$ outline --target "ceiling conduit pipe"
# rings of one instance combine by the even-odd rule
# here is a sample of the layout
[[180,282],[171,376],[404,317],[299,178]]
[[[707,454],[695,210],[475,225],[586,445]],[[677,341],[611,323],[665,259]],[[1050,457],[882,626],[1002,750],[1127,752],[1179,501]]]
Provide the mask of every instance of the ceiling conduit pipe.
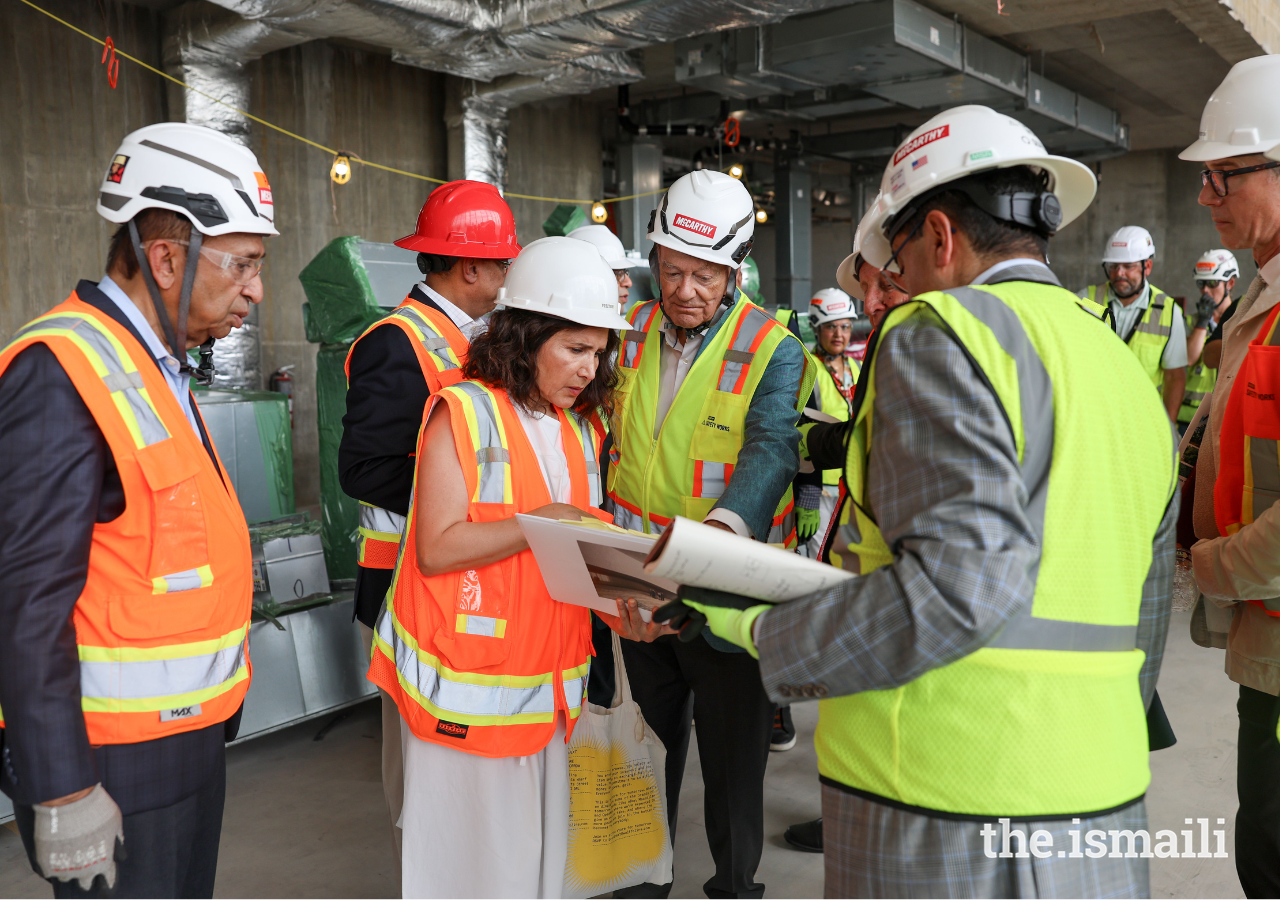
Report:
[[[174,12],[164,44],[164,68],[196,91],[173,87],[171,107],[179,120],[210,127],[248,146],[250,122],[245,117],[203,95],[214,97],[230,106],[247,111],[249,107],[249,80],[245,65],[266,53],[304,42],[308,38],[286,33],[201,4],[188,3]],[[213,350],[213,388],[257,390],[263,388],[258,310],[255,305],[248,319],[225,338],[215,342]]]

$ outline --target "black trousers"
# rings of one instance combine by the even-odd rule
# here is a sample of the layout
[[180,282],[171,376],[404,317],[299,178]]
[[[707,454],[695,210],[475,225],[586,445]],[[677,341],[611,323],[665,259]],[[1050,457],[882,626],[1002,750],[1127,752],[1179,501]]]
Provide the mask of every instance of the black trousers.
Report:
[[1237,873],[1246,896],[1252,898],[1280,898],[1280,742],[1277,738],[1277,728],[1280,717],[1280,698],[1241,685],[1238,709],[1240,722],[1238,748],[1237,788],[1240,805],[1236,820],[1235,844]]
[[[51,880],[56,898],[112,897],[131,898],[211,898],[213,894],[225,798],[226,780],[225,766],[219,766],[202,788],[171,806],[125,815],[123,821],[125,859],[118,861],[116,882],[113,890],[108,891],[103,880],[98,878],[89,892],[82,891],[77,881],[65,882]],[[34,854],[34,812],[31,806],[15,805],[15,821],[34,870],[39,873]]]
[[[763,848],[763,785],[775,708],[765,693],[757,662],[749,654],[719,652],[701,638],[686,644],[669,635],[648,644],[623,640],[623,653],[631,689],[647,722],[667,747],[666,780],[670,831],[674,838],[680,792],[692,725],[696,724],[704,788],[704,813],[708,842],[716,867],[715,875],[703,885],[707,897],[762,897],[765,886],[754,879]],[[634,896],[668,896],[670,885],[664,891],[630,894]]]

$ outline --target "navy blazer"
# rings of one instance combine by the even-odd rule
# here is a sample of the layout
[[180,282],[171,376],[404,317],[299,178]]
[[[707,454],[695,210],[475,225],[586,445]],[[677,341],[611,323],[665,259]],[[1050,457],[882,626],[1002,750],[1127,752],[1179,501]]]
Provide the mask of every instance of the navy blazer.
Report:
[[[223,763],[224,743],[234,737],[241,714],[222,724],[138,744],[90,746],[81,707],[79,666],[72,612],[86,582],[93,526],[114,520],[124,511],[126,500],[116,465],[103,433],[51,349],[37,343],[18,353],[0,379],[0,586],[0,703],[6,727],[0,730],[0,789],[20,805],[34,805],[102,783],[126,815],[174,804],[200,789]],[[90,282],[81,280],[75,289],[80,299],[117,321],[145,348],[145,342],[115,303]],[[212,457],[212,445],[200,422],[201,441]]]

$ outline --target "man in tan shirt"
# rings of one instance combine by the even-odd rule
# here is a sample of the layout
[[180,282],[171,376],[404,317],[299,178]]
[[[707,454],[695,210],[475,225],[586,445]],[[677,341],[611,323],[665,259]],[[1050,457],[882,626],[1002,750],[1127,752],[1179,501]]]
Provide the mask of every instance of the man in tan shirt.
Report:
[[1199,202],[1208,209],[1226,248],[1251,249],[1260,271],[1224,329],[1219,373],[1197,466],[1193,518],[1197,541],[1192,550],[1195,578],[1209,604],[1209,625],[1219,609],[1231,612],[1226,657],[1226,673],[1240,685],[1237,788],[1240,805],[1236,821],[1236,867],[1246,895],[1250,897],[1280,897],[1280,741],[1277,737],[1277,721],[1280,716],[1280,619],[1245,600],[1280,598],[1280,504],[1274,505],[1232,536],[1220,536],[1214,518],[1214,486],[1219,470],[1219,440],[1229,395],[1249,346],[1280,299],[1280,164],[1264,155],[1280,146],[1280,95],[1273,89],[1280,76],[1280,54],[1247,60],[1236,65],[1208,102],[1201,121],[1200,138],[1179,156],[1205,164]]

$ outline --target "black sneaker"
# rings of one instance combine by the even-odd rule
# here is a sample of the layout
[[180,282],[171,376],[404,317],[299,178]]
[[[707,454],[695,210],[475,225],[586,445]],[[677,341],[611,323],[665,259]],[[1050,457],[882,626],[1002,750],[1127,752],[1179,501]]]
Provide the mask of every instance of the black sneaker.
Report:
[[770,751],[785,751],[794,747],[796,743],[796,733],[792,720],[789,706],[780,706],[775,708],[775,717],[770,746]]
[[814,820],[790,826],[784,831],[784,838],[787,843],[796,849],[806,852],[823,853],[823,819],[820,817]]

